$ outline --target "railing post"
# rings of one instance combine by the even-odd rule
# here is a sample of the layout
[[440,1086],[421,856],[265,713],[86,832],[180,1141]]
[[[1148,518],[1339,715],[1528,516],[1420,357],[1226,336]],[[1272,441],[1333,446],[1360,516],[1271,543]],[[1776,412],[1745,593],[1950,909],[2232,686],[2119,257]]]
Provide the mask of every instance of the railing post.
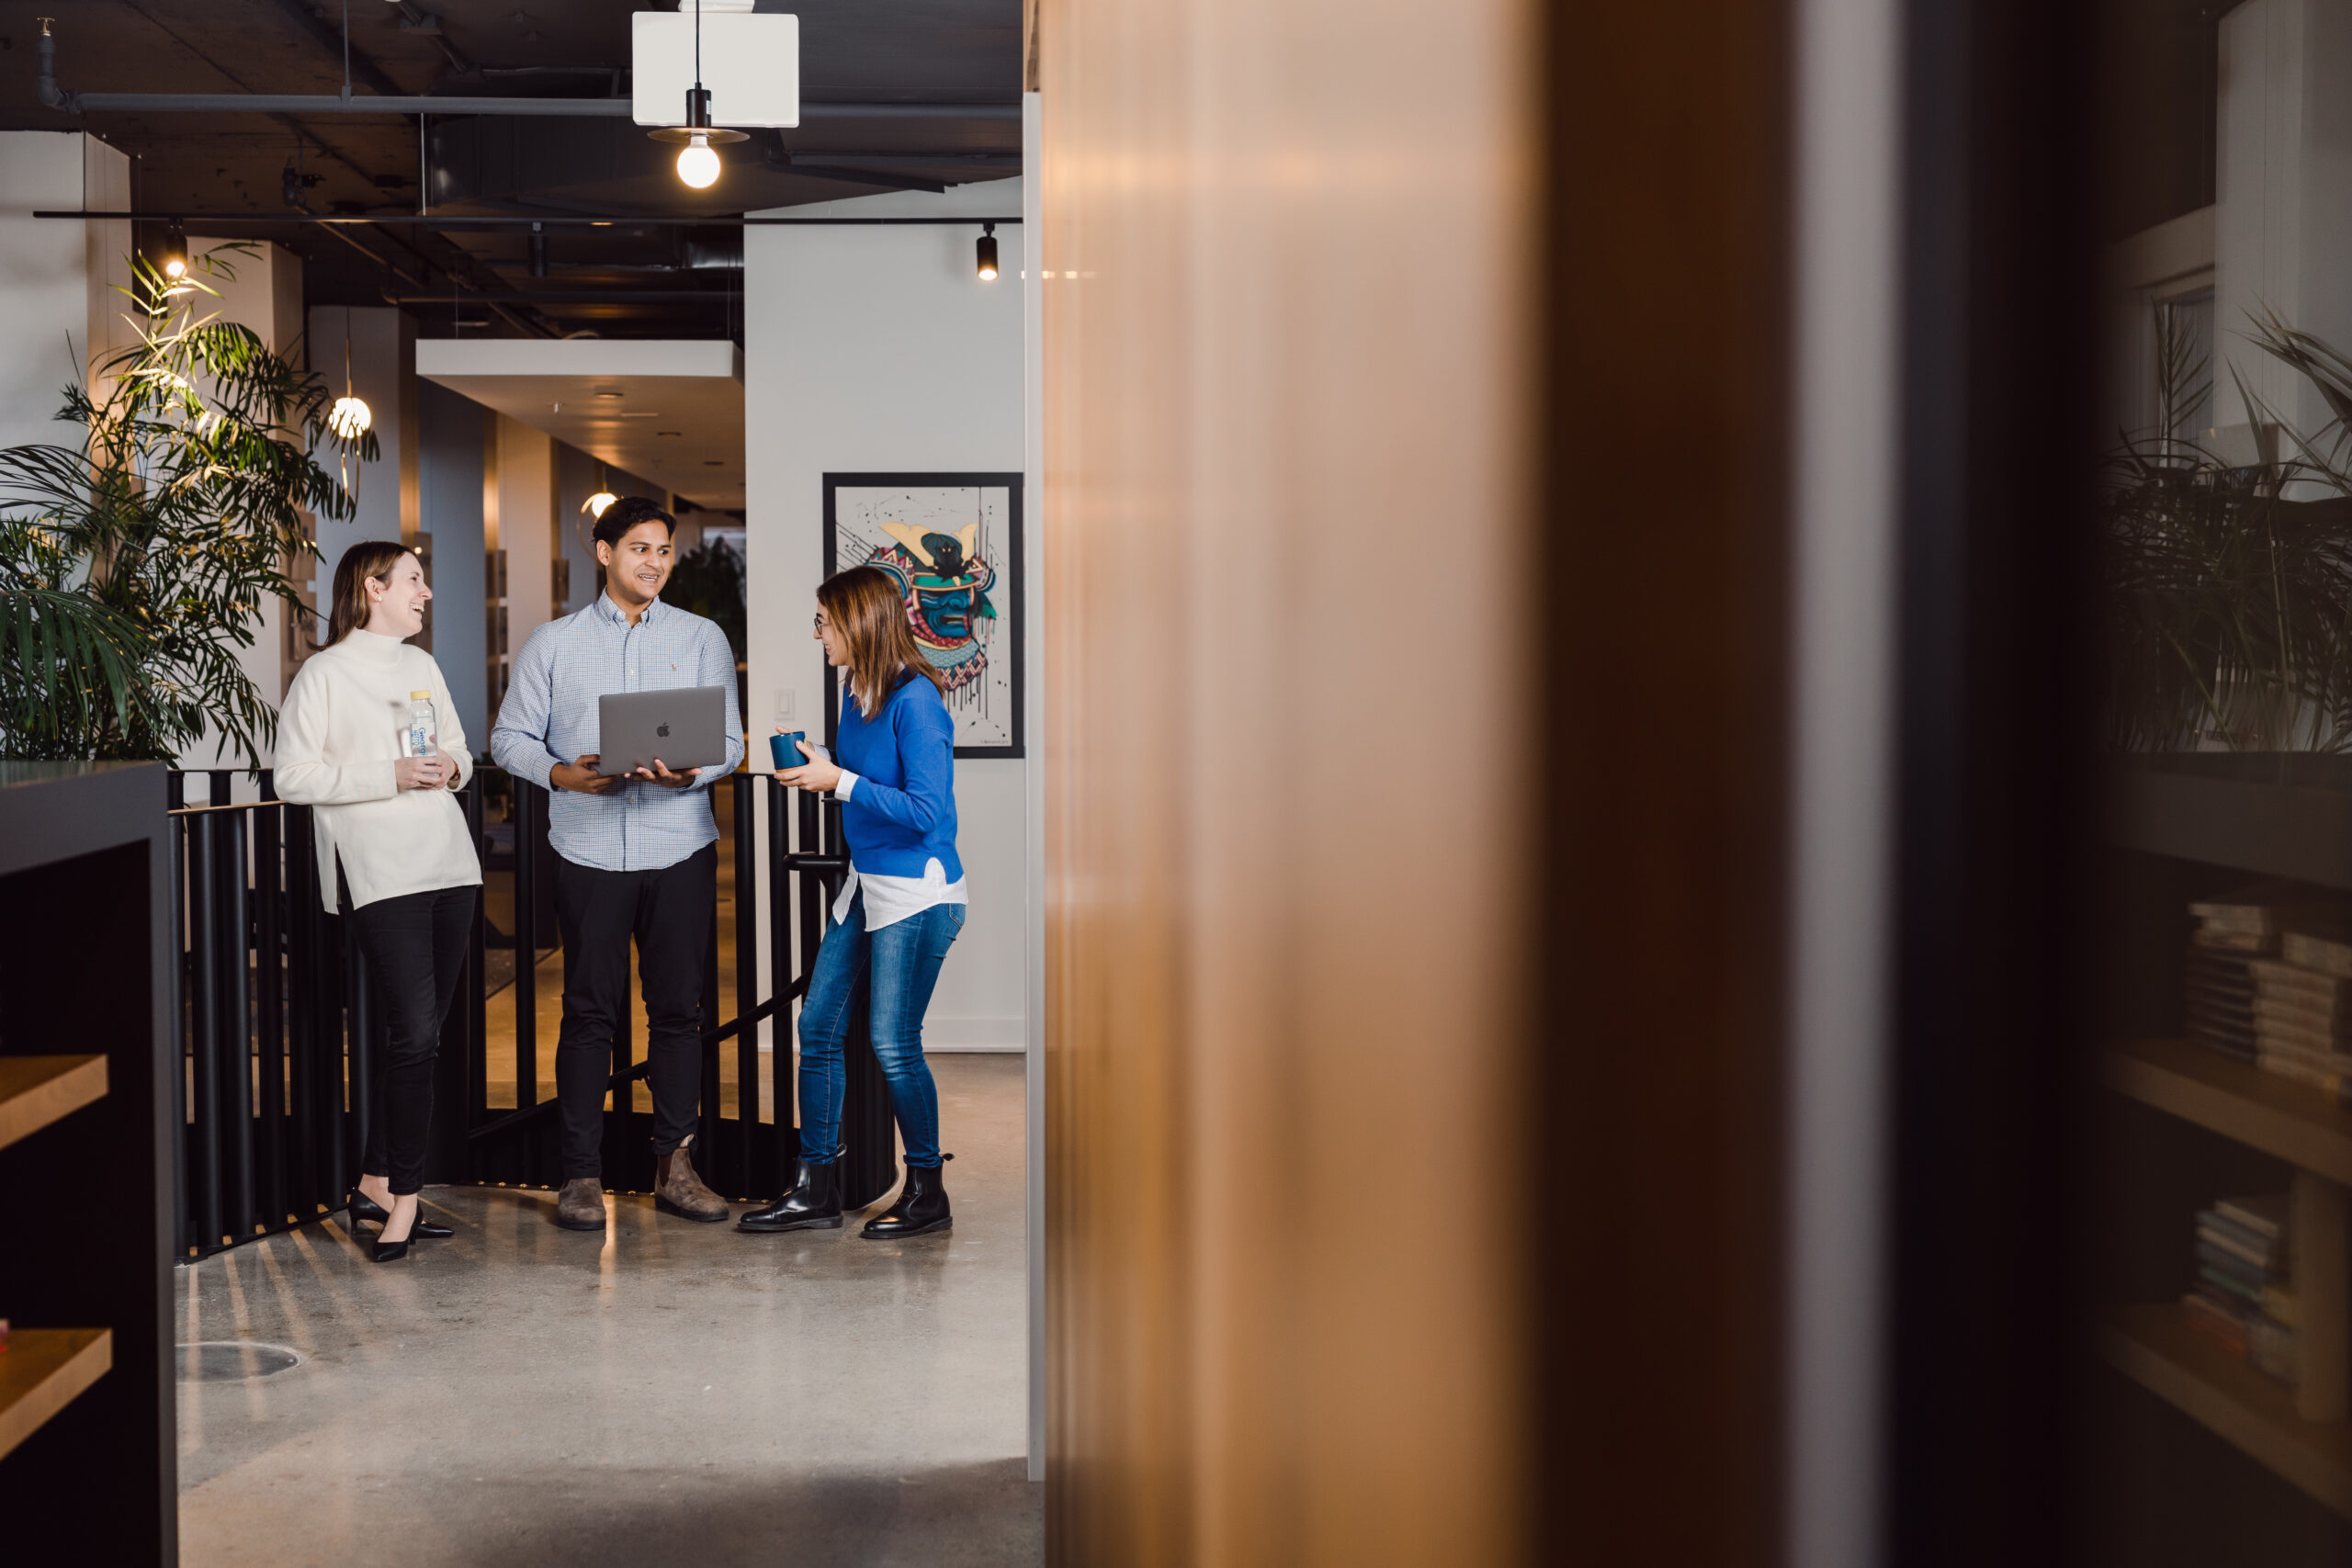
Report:
[[515,978],[514,988],[516,1106],[528,1107],[537,1104],[536,981],[537,892],[537,849],[545,812],[545,800],[537,786],[518,776],[512,781],[515,844],[513,883],[514,907]]
[[319,1013],[324,990],[320,976],[324,947],[311,818],[308,807],[284,807],[287,889],[289,1089],[293,1141],[293,1208],[304,1221],[311,1217],[321,1199],[323,1181],[318,1137],[320,1117]]
[[[195,1211],[197,1182],[193,1179],[187,1128],[193,1050],[187,1007],[188,972],[189,968],[187,900],[189,867],[186,828],[177,819],[169,824],[174,868],[171,906],[172,955],[169,1009],[174,1043],[172,1081],[175,1190],[175,1256],[185,1256],[198,1233]],[[178,779],[175,773],[167,795],[167,805],[178,790]]]
[[255,1233],[254,1123],[252,965],[250,960],[252,922],[248,893],[246,811],[224,811],[214,818],[220,839],[221,939],[218,950],[221,964],[220,985],[223,1003],[221,1067],[228,1076],[222,1100],[224,1113],[232,1119],[225,1128],[224,1145],[232,1160],[228,1184],[230,1235],[242,1241]]
[[[467,1017],[467,1122],[469,1132],[476,1118],[488,1119],[487,1081],[487,1003],[485,982],[487,924],[485,897],[477,899],[469,950],[469,970],[463,1004]],[[461,798],[470,837],[480,863],[486,863],[484,835],[484,782],[478,769]],[[479,1156],[472,1154],[469,1139],[469,1167],[476,1177],[481,1174]]]
[[188,1015],[192,1023],[193,1156],[198,1178],[194,1194],[197,1223],[196,1252],[202,1257],[219,1249],[222,1242],[218,1041],[220,1021],[216,836],[207,818],[190,818],[188,840],[187,917],[190,924],[189,970],[194,990]]
[[[290,1211],[286,1177],[285,1019],[284,999],[285,868],[281,844],[285,807],[265,807],[255,816],[256,976],[259,1039],[261,1169],[258,1179],[266,1224],[274,1226],[287,1223]],[[264,799],[274,799],[274,790],[265,778]]]
[[[759,901],[757,842],[759,821],[757,806],[763,775],[742,772],[731,779],[735,845],[734,942],[737,1019],[748,1019],[759,1006]],[[741,1024],[736,1038],[741,1146],[737,1191],[744,1196],[763,1195],[755,1175],[761,1102],[757,1024]],[[713,994],[717,988],[714,953]]]

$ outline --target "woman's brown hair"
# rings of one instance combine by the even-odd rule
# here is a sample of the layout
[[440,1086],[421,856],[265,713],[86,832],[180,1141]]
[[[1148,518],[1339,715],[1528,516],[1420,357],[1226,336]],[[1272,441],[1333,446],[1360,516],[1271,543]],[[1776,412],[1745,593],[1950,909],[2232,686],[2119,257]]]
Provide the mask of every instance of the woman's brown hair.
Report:
[[367,623],[371,608],[365,584],[371,579],[390,584],[390,574],[401,558],[413,553],[401,544],[381,541],[363,541],[346,548],[334,572],[328,636],[321,647],[331,647]]
[[913,637],[899,584],[886,572],[868,565],[840,571],[820,584],[818,601],[832,626],[842,631],[850,658],[848,685],[864,716],[871,720],[908,672],[922,676],[944,694],[944,681],[922,655]]

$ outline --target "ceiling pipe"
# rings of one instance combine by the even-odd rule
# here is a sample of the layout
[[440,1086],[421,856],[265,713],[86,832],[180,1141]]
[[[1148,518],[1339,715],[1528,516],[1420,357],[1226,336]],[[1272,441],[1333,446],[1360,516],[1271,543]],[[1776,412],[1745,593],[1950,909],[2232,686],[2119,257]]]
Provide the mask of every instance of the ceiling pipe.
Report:
[[530,227],[541,224],[617,228],[814,226],[1018,226],[1022,217],[985,214],[944,216],[775,217],[728,215],[674,216],[569,214],[507,216],[383,214],[215,213],[71,209],[35,209],[33,219],[259,225],[315,223],[323,226],[415,226],[453,231]]
[[[220,94],[74,93],[59,89],[52,70],[53,39],[42,36],[40,88],[42,104],[74,113],[233,113],[479,116],[585,118],[631,118],[634,104],[631,98],[568,98],[516,96],[377,96]],[[802,124],[888,120],[1019,120],[1022,111],[1018,105],[842,103],[802,106]]]

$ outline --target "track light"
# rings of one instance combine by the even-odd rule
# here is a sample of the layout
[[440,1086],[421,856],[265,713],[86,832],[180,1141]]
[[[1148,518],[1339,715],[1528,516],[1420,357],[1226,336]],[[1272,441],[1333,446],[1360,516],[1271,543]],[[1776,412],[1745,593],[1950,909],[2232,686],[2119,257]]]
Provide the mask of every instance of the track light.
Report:
[[541,224],[534,222],[527,236],[526,248],[528,275],[534,277],[545,277],[548,272],[548,238]]
[[158,259],[159,267],[165,278],[175,283],[186,276],[190,265],[184,226],[175,220],[169,224]]
[[980,281],[993,281],[999,276],[998,247],[993,233],[993,223],[985,223],[983,235],[977,243],[977,276]]

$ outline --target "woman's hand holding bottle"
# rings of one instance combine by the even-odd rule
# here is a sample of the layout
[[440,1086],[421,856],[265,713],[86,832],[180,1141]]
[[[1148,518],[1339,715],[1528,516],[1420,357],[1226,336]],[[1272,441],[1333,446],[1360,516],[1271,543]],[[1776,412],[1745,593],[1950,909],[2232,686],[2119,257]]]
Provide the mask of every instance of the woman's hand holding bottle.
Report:
[[396,789],[400,791],[438,789],[455,779],[455,767],[442,753],[435,751],[427,755],[401,757],[395,761]]

